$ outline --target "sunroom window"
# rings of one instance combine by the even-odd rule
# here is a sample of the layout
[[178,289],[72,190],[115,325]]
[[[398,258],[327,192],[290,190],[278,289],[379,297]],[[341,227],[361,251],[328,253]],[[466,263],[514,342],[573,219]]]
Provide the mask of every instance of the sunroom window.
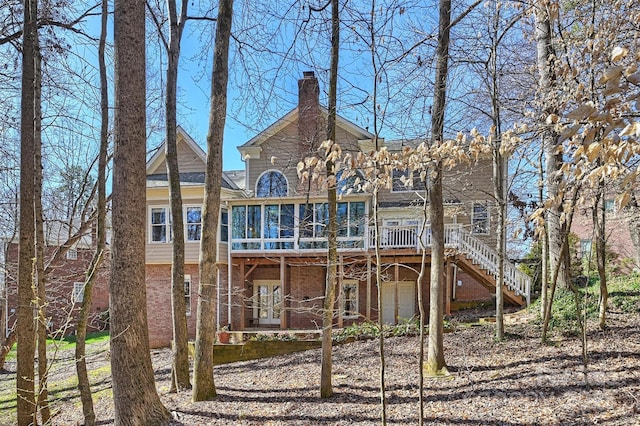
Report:
[[288,184],[285,176],[280,171],[271,170],[263,173],[258,180],[256,186],[256,197],[262,198],[275,197],[285,197],[288,193]]

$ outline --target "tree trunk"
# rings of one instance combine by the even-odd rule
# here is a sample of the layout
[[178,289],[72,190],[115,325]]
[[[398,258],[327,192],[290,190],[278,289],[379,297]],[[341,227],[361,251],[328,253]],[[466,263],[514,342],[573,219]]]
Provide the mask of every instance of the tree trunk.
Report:
[[493,181],[494,195],[497,206],[497,230],[498,236],[496,250],[498,254],[498,272],[495,291],[496,299],[496,329],[495,334],[496,340],[500,341],[504,340],[504,303],[503,299],[504,277],[504,271],[506,252],[506,215],[507,211],[506,194],[506,162],[501,149],[501,116],[499,94],[499,72],[497,64],[497,56],[498,52],[500,8],[494,1],[492,5],[493,12],[492,41],[489,63],[491,83],[492,116],[493,128],[492,134],[493,144]]
[[[547,226],[546,221],[540,230],[540,234],[539,242],[541,245],[540,264],[541,270],[541,277],[540,314],[541,318],[545,318],[548,303],[549,268],[548,264],[549,254]],[[543,150],[541,150],[539,160],[539,172],[538,195],[538,201],[540,206],[542,206],[544,202],[544,170],[543,159],[544,157]],[[546,220],[546,211],[543,216]]]
[[635,265],[636,269],[640,269],[640,204],[632,190],[631,192],[630,190],[631,198],[626,208],[626,220],[634,250]]
[[[328,228],[327,232],[328,246],[325,296],[323,310],[322,358],[321,367],[321,379],[320,394],[322,398],[331,397],[333,393],[332,384],[332,332],[334,308],[336,296],[338,255],[337,254],[337,202],[335,162],[331,159],[327,161],[328,201]],[[336,117],[337,83],[338,74],[340,22],[339,17],[338,0],[331,0],[332,12],[331,57],[328,102],[327,137],[330,143],[327,153],[331,157],[333,146],[336,142]]]
[[[375,241],[376,275],[377,298],[378,314],[378,329],[379,333],[378,340],[378,346],[380,362],[380,369],[379,373],[380,389],[381,419],[381,424],[385,426],[387,422],[386,397],[386,390],[385,377],[386,365],[384,347],[385,349],[384,324],[382,313],[382,287],[383,283],[382,278],[383,273],[382,269],[380,249],[379,218],[378,185],[375,184],[372,196],[373,208],[373,221]],[[377,131],[377,127],[374,134],[375,140],[376,152],[379,152]],[[380,168],[379,163],[376,168]]]
[[176,115],[178,66],[179,62],[181,37],[185,22],[188,4],[188,0],[182,0],[180,20],[178,20],[175,0],[168,0],[170,36],[167,52],[168,60],[166,92],[166,165],[168,174],[171,209],[173,238],[172,243],[172,299],[173,339],[172,381],[171,390],[176,391],[190,389],[188,349],[188,338],[184,281],[184,253],[185,247],[183,209],[178,162],[177,143],[177,120]]
[[422,208],[424,216],[422,226],[419,235],[420,247],[422,252],[421,257],[420,269],[417,280],[418,301],[419,313],[419,325],[420,329],[419,334],[419,426],[424,426],[424,346],[425,332],[424,334],[426,314],[423,297],[423,290],[424,286],[423,282],[427,266],[427,248],[424,244],[425,238],[425,233],[427,225],[428,211],[427,195],[424,199]]
[[153,369],[151,363],[148,336],[145,277],[146,183],[146,140],[145,9],[144,2],[135,2],[116,0],[114,6],[115,88],[114,150],[112,196],[112,260],[110,284],[110,331],[111,365],[116,425],[159,425],[168,424],[169,414],[159,399],[155,386]]
[[205,180],[205,196],[203,212],[199,271],[200,275],[195,350],[193,390],[193,401],[207,400],[216,396],[213,372],[213,347],[216,328],[216,292],[218,284],[217,275],[217,235],[220,201],[220,192],[222,176],[222,154],[224,127],[226,118],[229,44],[231,32],[233,0],[223,0],[219,2],[213,65],[209,125],[207,140],[207,160]]
[[35,228],[34,217],[34,177],[35,133],[34,122],[35,118],[34,103],[35,73],[37,26],[37,0],[29,0],[24,2],[24,24],[22,54],[21,135],[20,194],[20,212],[17,321],[17,376],[16,380],[17,396],[17,416],[18,426],[36,424],[36,410],[34,366],[35,346],[34,302],[33,261],[35,254],[34,232]]
[[539,77],[539,85],[538,90],[541,96],[541,113],[539,120],[543,129],[542,133],[543,147],[545,154],[545,165],[547,177],[547,197],[555,200],[546,212],[547,235],[549,247],[549,266],[551,270],[559,269],[557,276],[561,287],[569,288],[569,259],[562,260],[563,252],[561,248],[563,244],[563,240],[568,238],[568,233],[563,216],[563,197],[559,190],[562,177],[560,170],[563,161],[562,154],[557,152],[558,140],[558,135],[554,128],[552,117],[559,115],[555,99],[556,95],[554,91],[556,84],[554,65],[554,53],[552,45],[551,19],[545,2],[540,1],[536,3],[535,18],[535,30],[537,49],[537,65]]
[[593,222],[595,230],[596,259],[599,278],[599,287],[600,291],[599,304],[599,327],[604,330],[606,326],[606,316],[608,300],[608,294],[606,270],[606,237],[605,228],[606,220],[605,183],[602,179],[598,185],[598,191],[594,201],[593,214]]
[[[428,353],[426,368],[427,374],[432,375],[448,374],[444,356],[443,318],[444,312],[443,300],[444,290],[443,278],[444,274],[444,214],[442,189],[442,179],[443,169],[441,161],[437,161],[431,174],[431,187],[428,195],[430,210],[431,228],[432,232],[430,290]],[[451,9],[451,0],[439,0],[439,27],[438,42],[436,52],[436,69],[435,84],[432,114],[432,131],[431,142],[432,148],[441,146],[443,140],[443,136],[448,68]]]
[[41,107],[42,79],[40,47],[38,37],[35,37],[34,44],[35,80],[34,91],[34,191],[34,203],[36,244],[35,277],[38,313],[36,325],[37,337],[38,369],[38,384],[37,405],[40,412],[42,424],[50,424],[51,414],[48,403],[47,374],[48,370],[47,351],[47,319],[46,278],[44,262],[45,250],[44,223],[42,202],[43,170],[42,158]]
[[6,359],[6,357],[11,350],[13,346],[17,340],[17,334],[15,328],[10,331],[8,335],[4,340],[3,344],[0,347],[0,373],[5,371],[4,367]]
[[85,426],[94,426],[96,420],[86,362],[86,333],[89,314],[92,302],[93,288],[95,283],[97,270],[101,264],[104,254],[106,240],[105,236],[106,226],[106,174],[108,147],[109,115],[108,102],[107,72],[105,58],[108,10],[108,2],[103,1],[101,12],[101,29],[98,53],[101,101],[101,121],[97,184],[98,188],[97,197],[96,240],[95,251],[86,275],[82,306],[78,318],[78,323],[76,331],[76,339],[75,358],[79,389]]

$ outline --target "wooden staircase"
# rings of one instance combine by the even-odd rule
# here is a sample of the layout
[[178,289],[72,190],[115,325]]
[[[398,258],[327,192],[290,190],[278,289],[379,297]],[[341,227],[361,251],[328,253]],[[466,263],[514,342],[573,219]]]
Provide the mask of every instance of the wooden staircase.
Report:
[[[495,290],[498,277],[498,253],[482,241],[471,234],[459,224],[445,225],[445,245],[448,260],[455,262],[458,266],[488,289]],[[431,247],[431,228],[422,229],[422,234],[418,226],[381,226],[380,247],[384,249],[414,249],[418,251]],[[522,306],[530,304],[531,278],[506,259],[504,265],[504,285],[503,292],[505,301]],[[372,234],[369,243],[371,247],[376,243]]]
[[[449,250],[449,259],[455,262],[458,266],[486,288],[495,290],[498,278],[498,253],[483,242],[459,226],[446,228],[445,245]],[[504,281],[503,294],[506,302],[523,306],[530,304],[531,278],[506,259],[504,263]]]

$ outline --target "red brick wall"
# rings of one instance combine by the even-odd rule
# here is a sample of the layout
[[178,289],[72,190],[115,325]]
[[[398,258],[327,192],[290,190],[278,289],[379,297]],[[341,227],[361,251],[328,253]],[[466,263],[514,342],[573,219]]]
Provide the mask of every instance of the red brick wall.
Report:
[[[154,348],[170,346],[173,337],[172,324],[171,297],[171,265],[147,265],[146,271],[147,310],[150,347]],[[195,339],[198,289],[199,284],[198,265],[192,264],[185,264],[185,275],[190,275],[191,281],[191,295],[190,314],[187,319],[189,339]],[[222,265],[220,271],[220,296],[219,311],[220,325],[228,325],[227,314],[227,280],[227,270],[226,265]]]
[[[624,216],[625,212],[608,212],[605,228],[607,249],[615,252],[618,256],[615,262],[619,265],[625,265],[625,269],[622,270],[623,273],[640,267],[634,260],[636,255],[633,247],[629,230]],[[571,231],[577,235],[580,240],[594,240],[591,212],[590,209],[579,208],[574,216],[572,223]],[[578,256],[584,255],[580,252],[580,246],[578,246]]]
[[[454,282],[455,290],[455,301],[491,301],[496,293],[489,290],[477,282],[461,269],[458,269],[457,276],[457,282]],[[461,285],[457,284],[461,281]]]
[[[77,249],[77,259],[73,260],[64,258],[60,261],[51,263],[51,269],[47,276],[46,288],[47,294],[47,317],[50,321],[49,326],[50,334],[58,336],[65,336],[75,332],[80,303],[72,304],[72,295],[75,282],[84,282],[86,272],[93,255],[93,249]],[[108,280],[110,264],[108,255],[103,258],[101,266],[98,270],[94,287],[88,327],[89,332],[100,330],[108,328],[109,286]],[[8,304],[8,327],[12,327],[16,320],[17,294],[17,270],[18,244],[10,244],[7,250],[6,257],[7,266],[6,277]],[[45,254],[49,260],[53,255],[55,248],[51,247],[46,250]]]

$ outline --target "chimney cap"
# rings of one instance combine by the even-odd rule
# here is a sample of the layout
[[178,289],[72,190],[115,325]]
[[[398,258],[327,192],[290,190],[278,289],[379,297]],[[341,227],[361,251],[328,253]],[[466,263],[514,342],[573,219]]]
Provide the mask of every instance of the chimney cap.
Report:
[[315,78],[315,76],[314,71],[304,71],[303,74],[303,78],[308,79]]

